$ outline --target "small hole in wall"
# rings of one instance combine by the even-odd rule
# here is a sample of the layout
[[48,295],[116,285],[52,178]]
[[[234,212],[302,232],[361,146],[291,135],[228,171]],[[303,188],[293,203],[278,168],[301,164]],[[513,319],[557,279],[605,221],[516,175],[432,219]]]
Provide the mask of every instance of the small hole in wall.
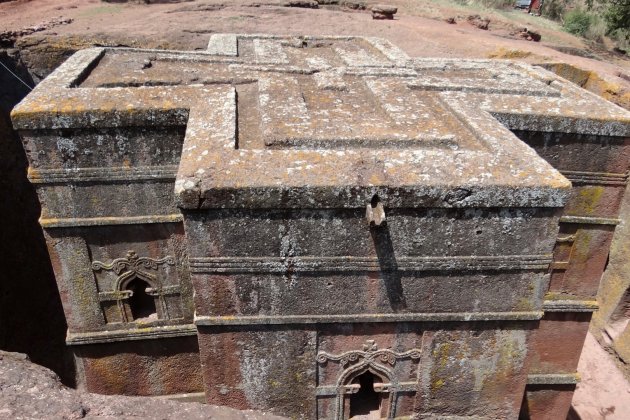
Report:
[[134,320],[153,320],[157,319],[156,307],[154,298],[147,293],[146,289],[150,287],[148,283],[139,279],[135,279],[127,285],[127,290],[133,291],[133,295],[129,299],[129,305],[131,310],[132,316]]
[[372,198],[370,204],[372,208],[376,208],[376,207],[380,201],[380,199],[376,193]]
[[481,229],[477,229],[479,230],[476,230],[476,234],[478,235],[482,234],[482,230]]

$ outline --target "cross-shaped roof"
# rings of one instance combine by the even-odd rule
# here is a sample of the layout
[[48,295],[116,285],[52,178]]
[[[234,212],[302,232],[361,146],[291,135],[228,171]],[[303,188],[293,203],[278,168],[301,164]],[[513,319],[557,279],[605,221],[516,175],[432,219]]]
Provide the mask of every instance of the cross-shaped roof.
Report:
[[207,51],[191,52],[98,48],[78,52],[38,86],[13,112],[14,125],[19,129],[186,125],[186,135],[176,185],[176,200],[181,208],[246,207],[361,207],[376,193],[391,207],[408,206],[556,207],[563,204],[570,183],[509,130],[520,130],[630,136],[630,113],[540,68],[516,62],[489,60],[413,59],[388,42],[380,39],[345,37],[286,37],[224,34],[212,36]]

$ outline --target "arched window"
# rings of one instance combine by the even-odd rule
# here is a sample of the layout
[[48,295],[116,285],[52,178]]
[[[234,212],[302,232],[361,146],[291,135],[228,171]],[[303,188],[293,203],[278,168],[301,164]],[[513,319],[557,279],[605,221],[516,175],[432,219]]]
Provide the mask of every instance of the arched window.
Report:
[[354,379],[351,383],[360,385],[359,391],[352,395],[350,399],[350,418],[357,416],[361,416],[361,418],[373,418],[377,419],[381,418],[381,394],[376,392],[374,388],[374,383],[382,381],[368,370]]
[[147,293],[147,289],[151,287],[146,281],[138,278],[135,278],[128,283],[125,289],[131,291],[132,294],[128,302],[132,317],[134,321],[139,320],[143,320],[148,321],[157,319],[157,311],[154,297]]

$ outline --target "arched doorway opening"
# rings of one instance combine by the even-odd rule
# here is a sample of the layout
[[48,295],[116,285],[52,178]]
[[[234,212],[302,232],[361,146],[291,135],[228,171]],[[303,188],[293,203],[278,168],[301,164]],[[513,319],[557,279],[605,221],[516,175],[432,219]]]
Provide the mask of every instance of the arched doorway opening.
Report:
[[157,319],[157,311],[154,297],[148,294],[146,290],[152,287],[145,281],[135,277],[126,287],[126,290],[129,290],[133,293],[129,299],[129,306],[133,320],[152,320]]
[[371,419],[381,419],[381,394],[374,389],[375,382],[381,382],[380,378],[376,376],[369,371],[367,371],[356,377],[352,382],[352,384],[360,386],[359,390],[350,397],[350,418]]

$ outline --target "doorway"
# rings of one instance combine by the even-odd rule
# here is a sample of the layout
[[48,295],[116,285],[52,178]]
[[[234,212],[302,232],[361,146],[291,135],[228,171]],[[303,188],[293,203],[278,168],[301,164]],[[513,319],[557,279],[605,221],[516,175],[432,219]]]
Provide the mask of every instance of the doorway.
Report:
[[146,282],[140,279],[136,278],[128,284],[127,289],[133,293],[129,300],[129,305],[133,320],[137,320],[148,321],[157,319],[157,312],[154,297],[147,293],[147,289],[151,286]]
[[350,397],[350,418],[355,419],[368,420],[381,418],[381,394],[376,392],[374,388],[374,384],[376,381],[380,382],[380,379],[368,371],[367,371],[354,379],[352,383],[360,385],[359,391]]

